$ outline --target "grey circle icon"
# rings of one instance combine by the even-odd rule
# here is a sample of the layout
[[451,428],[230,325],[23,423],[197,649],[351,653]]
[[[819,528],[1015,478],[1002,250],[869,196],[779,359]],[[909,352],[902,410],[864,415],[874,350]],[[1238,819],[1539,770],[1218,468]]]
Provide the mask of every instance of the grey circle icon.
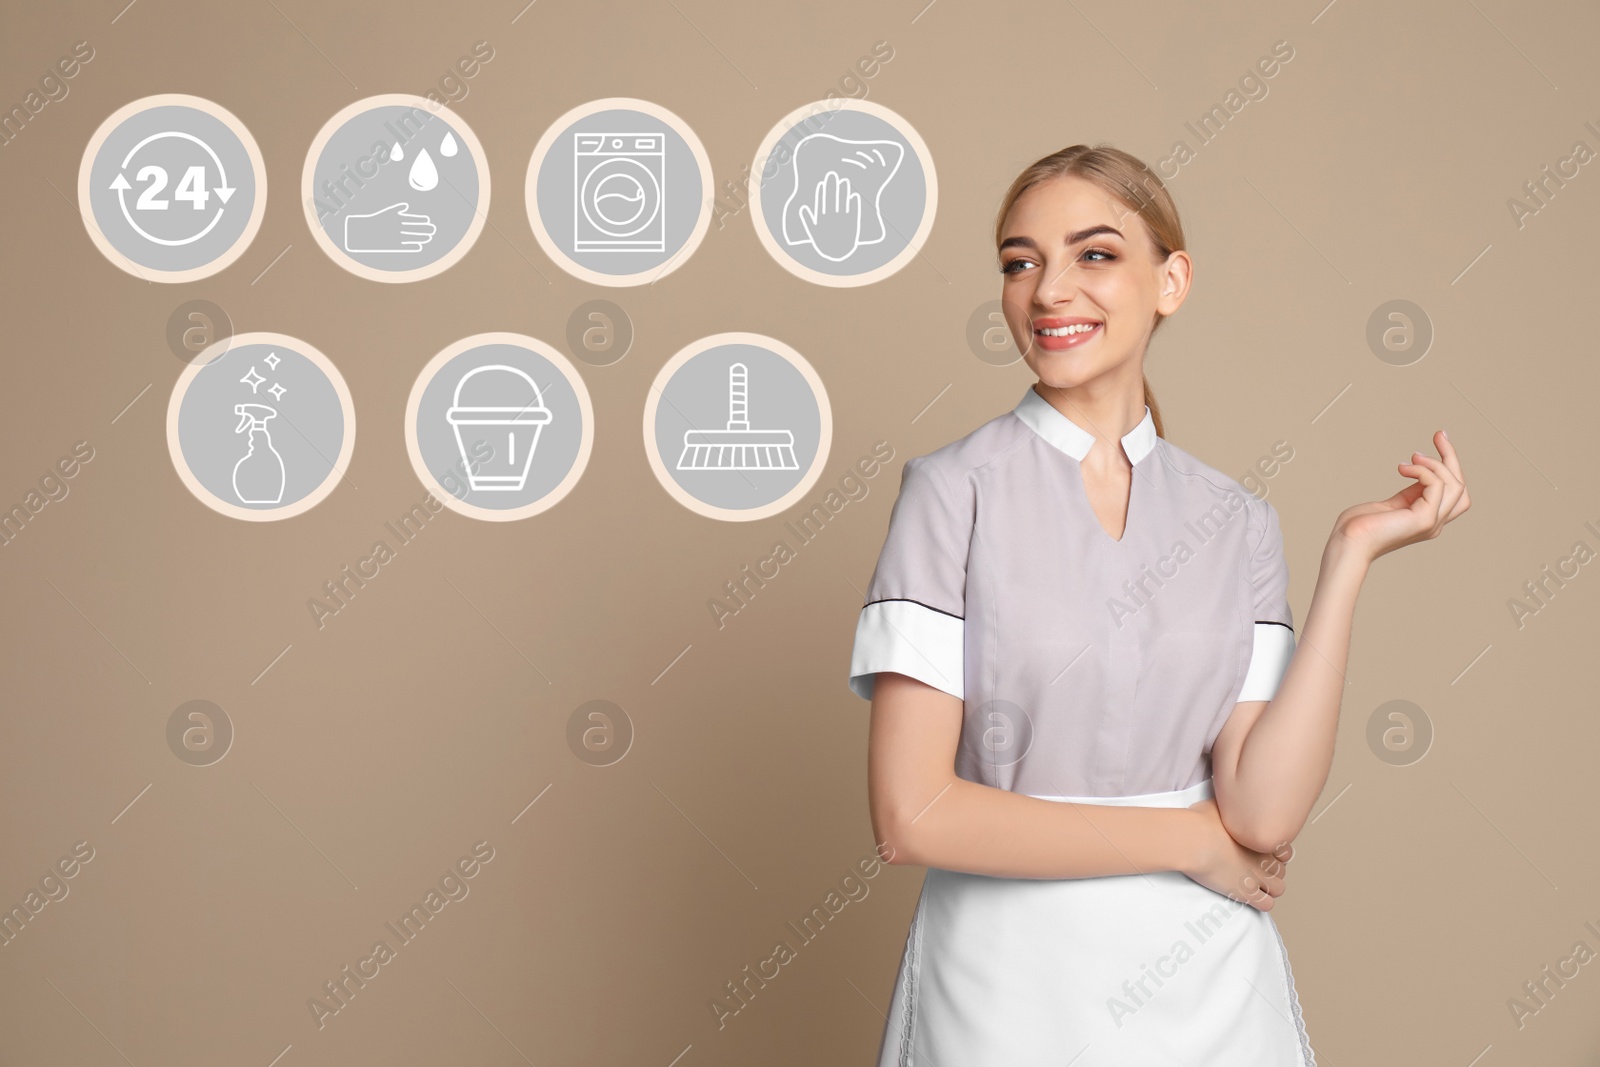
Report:
[[712,183],[709,158],[694,131],[674,113],[647,101],[628,98],[607,98],[582,105],[557,118],[534,148],[525,182],[526,207],[534,235],[549,256],[575,277],[603,285],[622,286],[652,282],[682,265],[698,246],[709,227],[713,198],[706,194]]
[[1004,767],[1013,765],[1030,749],[1034,738],[1034,723],[1028,712],[1016,703],[998,698],[983,702],[973,720],[963,727],[960,745],[969,758],[986,767]]
[[1429,751],[1434,735],[1433,725],[1427,713],[1419,706],[1409,700],[1395,699],[1384,703],[1375,709],[1367,722],[1366,737],[1370,750],[1383,762],[1396,766],[1406,766],[1420,761]]
[[982,362],[997,367],[1011,365],[1022,359],[1022,355],[1005,320],[1000,300],[989,300],[977,306],[967,320],[966,335],[968,347]]
[[[196,299],[183,302],[173,310],[166,323],[166,338],[169,350],[183,362],[192,363],[203,351],[231,338],[233,334],[232,320],[223,308],[209,300]],[[228,346],[220,345],[215,348],[208,358],[214,358],[226,352]]]
[[684,348],[663,366],[647,396],[644,417],[645,449],[655,475],[670,495],[701,515],[737,521],[765,517],[789,507],[815,483],[830,448],[832,423],[826,392],[814,369],[792,348],[764,335],[732,332],[707,337]]
[[221,760],[231,748],[234,732],[230,717],[220,706],[210,700],[197,699],[184,702],[174,710],[167,721],[166,736],[170,750],[182,761],[193,766],[209,766]]
[[367,279],[391,282],[411,281],[434,276],[460,260],[475,242],[486,221],[490,196],[489,168],[479,140],[458,114],[427,98],[405,94],[383,94],[355,102],[336,113],[313,139],[302,174],[302,202],[314,239],[339,265]]
[[937,184],[931,155],[921,137],[901,116],[874,102],[839,98],[795,109],[770,131],[757,151],[748,180],[750,202],[756,205],[754,224],[760,242],[781,266],[803,279],[830,286],[855,286],[881,280],[901,269],[918,253],[932,227],[937,201]]
[[594,699],[580,705],[570,714],[567,726],[567,737],[569,748],[578,759],[587,764],[598,767],[613,765],[622,759],[630,749],[634,736],[634,729],[630,718],[620,706],[606,699]]
[[347,468],[354,444],[355,420],[352,400],[342,377],[327,358],[304,341],[278,334],[255,331],[220,340],[201,352],[180,374],[169,403],[167,425],[169,452],[181,480],[202,502],[228,516],[261,522],[288,517],[309,509],[331,492]]
[[406,445],[417,476],[443,504],[462,514],[492,521],[515,520],[543,512],[574,489],[587,463],[594,436],[594,412],[585,384],[570,361],[555,348],[537,339],[513,333],[484,333],[458,341],[434,357],[414,382],[406,413]]
[[608,299],[594,299],[586,302],[575,309],[569,317],[566,329],[567,351],[576,358],[592,366],[608,366],[621,360],[631,348],[635,336],[631,319],[623,308]]
[[212,275],[239,258],[258,230],[265,210],[266,176],[261,154],[252,135],[236,117],[211,101],[182,94],[160,94],[139,99],[117,110],[93,133],[81,161],[78,186],[80,211],[92,242],[117,266],[147,281],[184,282]]
[[1434,338],[1434,327],[1428,314],[1416,303],[1401,298],[1385,302],[1373,310],[1366,324],[1366,338],[1369,348],[1381,361],[1394,366],[1408,366],[1421,360],[1428,353]]

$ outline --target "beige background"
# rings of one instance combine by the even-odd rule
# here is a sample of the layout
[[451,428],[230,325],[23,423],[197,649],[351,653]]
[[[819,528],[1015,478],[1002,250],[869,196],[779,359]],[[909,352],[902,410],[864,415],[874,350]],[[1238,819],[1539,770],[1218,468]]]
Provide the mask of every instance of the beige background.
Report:
[[[1600,125],[1596,11],[1584,4],[1109,4],[833,3],[781,10],[704,0],[617,4],[230,3],[112,2],[9,7],[0,34],[6,109],[80,39],[97,55],[1,154],[6,385],[0,396],[0,500],[9,509],[80,439],[96,456],[0,555],[4,634],[0,902],[9,910],[81,839],[95,855],[0,957],[0,1062],[83,1064],[839,1064],[871,1062],[922,871],[886,869],[724,1029],[707,1007],[872,849],[864,775],[867,707],[844,686],[854,622],[906,457],[930,451],[1012,406],[1031,377],[978,359],[964,337],[969,315],[999,292],[989,228],[1003,187],[1029,160],[1073,142],[1106,140],[1156,163],[1181,139],[1197,153],[1172,181],[1198,270],[1193,296],[1155,342],[1148,366],[1172,441],[1237,477],[1286,441],[1294,454],[1266,484],[1284,522],[1296,619],[1304,619],[1327,529],[1340,509],[1405,485],[1394,467],[1444,426],[1462,452],[1476,507],[1440,539],[1377,561],[1359,607],[1336,762],[1277,909],[1322,1064],[1586,1064],[1599,1054],[1600,965],[1589,963],[1519,1029],[1506,1002],[1581,942],[1600,951],[1600,860],[1594,849],[1596,577],[1587,566],[1520,630],[1507,602],[1581,542],[1600,545],[1592,310],[1600,176],[1588,165],[1519,229],[1506,203]],[[607,289],[573,280],[536,247],[520,194],[531,148],[555,116],[596,96],[644,96],[693,124],[720,180],[736,178],[772,122],[832,88],[882,39],[895,53],[864,88],[917,126],[938,165],[939,215],[923,254],[888,281],[852,290],[812,286],[776,266],[738,215],[653,288]],[[596,296],[622,304],[639,331],[634,350],[613,367],[579,366],[597,405],[597,440],[586,476],[555,509],[521,522],[487,523],[446,512],[319,632],[305,603],[425,494],[407,461],[400,422],[414,374],[440,349],[471,332],[518,330],[562,346],[571,309]],[[820,370],[835,412],[833,453],[808,505],[883,439],[896,459],[719,632],[706,602],[763,556],[800,509],[756,523],[716,523],[673,502],[650,475],[638,425],[648,383],[670,354],[705,334],[737,328],[788,341]],[[165,404],[181,366],[163,339],[172,309],[197,297],[225,306],[238,330],[279,330],[321,347],[350,382],[360,427],[346,482],[309,513],[275,524],[234,521],[204,507],[178,481],[165,448]],[[330,114],[369,93],[427,91],[480,39],[496,50],[456,107],[484,142],[494,175],[490,224],[464,261],[430,281],[386,286],[344,272],[312,243],[296,195],[306,146]],[[259,140],[271,178],[265,223],[246,254],[217,277],[185,285],[148,284],[112,266],[88,241],[73,194],[82,148],[105,115],[155,92],[192,92],[232,109]],[[307,1004],[479,840],[496,850],[469,888],[319,1031]],[[605,769],[582,764],[567,746],[568,716],[591,698],[618,703],[637,730],[629,755]],[[196,697],[218,702],[238,731],[226,759],[197,769],[167,749],[167,717]],[[1401,297],[1421,305],[1438,334],[1426,358],[1401,368],[1377,359],[1364,338],[1374,308]],[[1397,768],[1368,748],[1367,718],[1390,699],[1415,701],[1437,732],[1426,759]],[[1187,129],[1282,39],[1295,55],[1209,144]]]

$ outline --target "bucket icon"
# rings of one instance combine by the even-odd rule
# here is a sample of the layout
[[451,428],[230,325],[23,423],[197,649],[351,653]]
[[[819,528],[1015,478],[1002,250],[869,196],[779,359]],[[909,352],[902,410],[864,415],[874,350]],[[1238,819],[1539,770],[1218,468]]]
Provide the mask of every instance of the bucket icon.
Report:
[[533,378],[519,368],[497,364],[478,367],[464,374],[455,387],[453,406],[445,414],[452,426],[471,489],[485,491],[523,491],[541,429],[553,419]]

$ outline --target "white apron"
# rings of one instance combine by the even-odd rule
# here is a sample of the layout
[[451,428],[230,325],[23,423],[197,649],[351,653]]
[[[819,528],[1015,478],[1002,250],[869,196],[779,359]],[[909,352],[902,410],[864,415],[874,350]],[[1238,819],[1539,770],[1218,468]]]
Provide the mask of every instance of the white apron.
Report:
[[[1226,1064],[1230,1067],[1315,1067],[1303,1020],[1285,948],[1271,915],[1212,891],[1178,872],[1068,879],[1013,879],[928,868],[909,932],[878,1059],[879,1067],[1149,1067]],[[1209,778],[1185,790],[1121,797],[1042,797],[1051,800],[1138,806],[1185,807],[1215,795]]]

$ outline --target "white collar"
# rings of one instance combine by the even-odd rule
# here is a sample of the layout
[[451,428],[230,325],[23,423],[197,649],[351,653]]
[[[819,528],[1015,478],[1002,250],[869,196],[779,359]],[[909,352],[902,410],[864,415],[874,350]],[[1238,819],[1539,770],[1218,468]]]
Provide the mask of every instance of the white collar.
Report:
[[[1050,444],[1079,461],[1087,455],[1096,441],[1095,435],[1079,426],[1062,413],[1030,386],[1014,410],[1014,414]],[[1154,447],[1157,437],[1150,408],[1146,404],[1141,421],[1120,439],[1124,451],[1131,463],[1138,464]]]

